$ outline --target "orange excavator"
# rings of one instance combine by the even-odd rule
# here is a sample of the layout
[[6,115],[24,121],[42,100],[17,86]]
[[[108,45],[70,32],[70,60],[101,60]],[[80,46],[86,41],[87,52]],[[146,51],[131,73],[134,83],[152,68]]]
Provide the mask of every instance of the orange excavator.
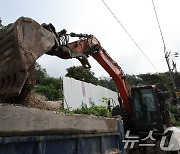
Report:
[[[152,130],[160,132],[164,130],[163,125],[168,126],[169,122],[168,117],[166,113],[163,94],[155,87],[151,86],[140,86],[129,89],[124,72],[121,68],[109,55],[96,38],[92,35],[71,33],[69,35],[65,29],[59,32],[57,32],[52,24],[39,24],[35,21],[29,18],[21,17],[8,29],[0,39],[0,96],[2,100],[12,100],[14,101],[24,99],[34,86],[34,64],[37,59],[44,54],[55,56],[65,59],[76,58],[81,62],[84,67],[91,67],[88,61],[88,57],[91,56],[105,69],[115,82],[119,98],[119,105],[113,108],[112,112],[114,116],[119,115],[123,117],[125,128],[135,131],[147,131]],[[79,40],[69,43],[69,37],[78,37]]]

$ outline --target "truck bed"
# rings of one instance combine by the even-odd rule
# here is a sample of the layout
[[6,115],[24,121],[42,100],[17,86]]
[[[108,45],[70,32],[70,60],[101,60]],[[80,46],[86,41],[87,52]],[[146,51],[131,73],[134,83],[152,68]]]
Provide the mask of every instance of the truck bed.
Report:
[[120,152],[122,145],[122,138],[121,138],[123,131],[118,125],[122,125],[121,121],[113,118],[108,118],[92,116],[80,115],[69,115],[62,113],[57,113],[53,111],[49,111],[32,108],[21,106],[8,105],[0,104],[0,119],[1,123],[0,128],[0,153],[3,154],[7,153],[20,154],[27,153],[32,154],[37,153],[41,153],[45,154],[50,153],[77,153],[81,154],[86,153],[103,153]]

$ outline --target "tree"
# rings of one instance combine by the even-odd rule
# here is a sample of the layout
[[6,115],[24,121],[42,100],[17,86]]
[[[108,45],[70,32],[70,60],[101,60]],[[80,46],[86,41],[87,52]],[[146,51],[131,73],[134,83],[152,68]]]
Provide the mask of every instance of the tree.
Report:
[[35,72],[36,84],[43,85],[45,81],[48,77],[48,75],[45,69],[42,68],[41,65],[39,65],[36,61],[35,68]]
[[113,91],[116,91],[116,86],[113,79],[104,77],[102,78],[100,78],[98,82],[98,86],[99,85],[103,87],[107,88]]
[[42,66],[37,63],[36,62],[35,69],[36,85],[35,89],[34,87],[34,92],[37,93],[45,95],[48,99],[48,100],[52,100],[53,101],[63,97],[63,93],[61,89],[62,79],[55,78],[53,77],[49,77],[49,76],[46,71],[46,70],[41,67]]
[[1,17],[0,19],[0,38],[2,36],[3,32],[3,27]]
[[169,72],[165,72],[167,73],[161,73],[149,74],[151,73],[145,74],[141,74],[137,76],[140,77],[142,79],[142,83],[146,85],[155,85],[161,90],[165,92],[166,96],[166,98],[172,97],[173,95],[172,90],[173,92],[173,88],[171,80],[169,74]]
[[78,80],[90,83],[97,85],[98,83],[98,77],[97,79],[94,75],[95,73],[90,71],[90,69],[85,68],[82,66],[74,66],[72,67],[71,67],[67,69],[66,68],[67,72],[66,77],[70,77]]
[[56,89],[60,89],[62,85],[62,79],[61,78],[47,77],[46,80],[43,81],[43,85],[48,85],[52,84]]
[[132,87],[137,85],[138,83],[142,83],[142,79],[141,78],[136,76],[137,75],[130,75],[126,74],[128,84]]
[[175,82],[177,90],[179,90],[180,92],[180,72],[175,72]]
[[164,91],[167,91],[170,87],[170,80],[166,74],[164,73],[157,73],[153,74],[150,73],[146,74],[141,74],[137,76],[140,77],[142,79],[142,83],[148,85],[155,85],[160,89]]
[[0,19],[0,29],[3,27],[1,17]]
[[2,21],[0,17],[0,38],[12,24],[13,23],[11,23],[6,26],[2,25]]
[[34,89],[35,92],[46,96],[48,99],[49,100],[54,101],[59,100],[60,97],[62,97],[62,91],[60,89],[56,89],[54,85],[52,84],[48,84],[50,85],[43,85],[39,86]]

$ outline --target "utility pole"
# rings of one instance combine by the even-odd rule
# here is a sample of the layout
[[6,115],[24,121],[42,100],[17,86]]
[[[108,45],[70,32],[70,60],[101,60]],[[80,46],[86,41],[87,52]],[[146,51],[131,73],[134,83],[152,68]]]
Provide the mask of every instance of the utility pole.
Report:
[[[171,69],[169,60],[170,54],[171,53],[166,51],[165,56],[166,61],[168,66],[168,71],[169,69],[170,76],[172,83],[174,91],[176,91],[176,87],[174,79],[173,69]],[[174,63],[174,65],[173,68],[175,65]]]
[[153,6],[157,21],[160,32],[164,47],[164,51],[165,57],[168,67],[170,75],[170,78],[172,82],[173,88],[173,95],[175,96],[173,96],[176,101],[177,104],[177,98],[176,93],[177,89],[175,83],[173,75],[174,77],[174,75],[172,70],[170,66],[169,60],[170,54],[170,52],[167,52],[165,42],[161,28],[160,24],[156,10],[153,0],[152,1]]
[[177,73],[176,63],[173,61],[172,60],[173,69],[171,69],[170,62],[169,63],[170,55],[171,52],[166,52],[168,51],[164,50],[165,52],[165,57],[167,64],[170,76],[171,82],[172,82],[173,90],[173,94],[177,104],[177,96],[176,95],[177,89],[174,78],[174,74],[173,70],[175,70]]

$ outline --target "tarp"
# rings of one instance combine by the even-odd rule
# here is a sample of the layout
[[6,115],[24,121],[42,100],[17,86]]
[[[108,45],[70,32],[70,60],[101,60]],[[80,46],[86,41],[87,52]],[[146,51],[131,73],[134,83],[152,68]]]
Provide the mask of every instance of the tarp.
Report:
[[72,78],[66,77],[64,77],[63,79],[63,83],[64,101],[64,107],[67,108],[67,107],[73,109],[80,108],[82,104],[83,103],[87,104],[88,107],[92,106],[93,102],[96,105],[101,106],[99,105],[106,106],[107,106],[107,101],[104,100],[110,99],[111,103],[111,105],[113,105],[113,101],[117,106],[118,104],[118,97],[117,93],[113,91],[103,87],[94,85],[90,83],[87,83],[82,81],[76,80]]

